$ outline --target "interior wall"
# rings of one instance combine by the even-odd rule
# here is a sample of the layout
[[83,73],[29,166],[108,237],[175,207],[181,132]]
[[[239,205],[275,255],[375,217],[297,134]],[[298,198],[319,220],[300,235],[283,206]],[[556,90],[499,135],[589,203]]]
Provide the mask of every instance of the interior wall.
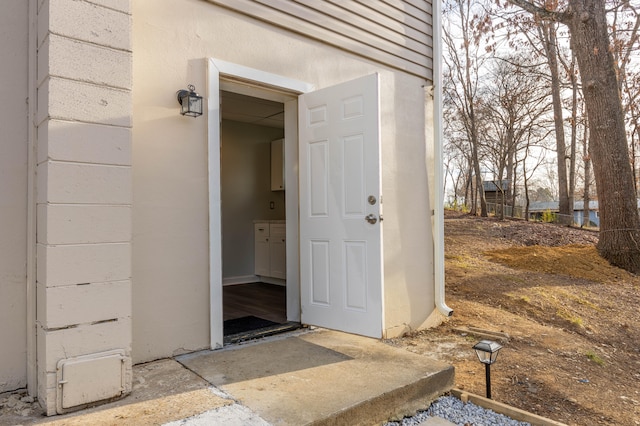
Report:
[[[254,274],[254,220],[264,220],[285,219],[284,191],[270,191],[270,141],[284,137],[283,129],[224,120],[221,126],[221,194],[223,253],[223,280],[249,276]],[[274,209],[270,209],[270,202],[274,202]]]
[[28,111],[27,97],[28,91],[28,2],[23,0],[3,0],[0,4],[0,55],[3,59],[0,63],[0,98],[6,101],[0,103],[0,128],[3,134],[0,146],[0,325],[1,360],[0,365],[0,392],[26,387],[26,249],[27,237]]

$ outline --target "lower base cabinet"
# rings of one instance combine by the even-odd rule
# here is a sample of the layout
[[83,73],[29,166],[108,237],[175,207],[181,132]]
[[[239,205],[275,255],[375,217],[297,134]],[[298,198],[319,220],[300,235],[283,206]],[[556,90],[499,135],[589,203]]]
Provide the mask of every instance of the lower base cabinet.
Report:
[[283,223],[258,222],[254,224],[255,240],[255,275],[282,279],[286,279],[286,225]]

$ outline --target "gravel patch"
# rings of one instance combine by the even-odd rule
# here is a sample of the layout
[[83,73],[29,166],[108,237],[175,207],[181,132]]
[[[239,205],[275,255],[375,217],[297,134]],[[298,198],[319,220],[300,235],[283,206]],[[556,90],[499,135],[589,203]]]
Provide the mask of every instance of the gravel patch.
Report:
[[488,409],[483,408],[470,402],[465,403],[453,396],[445,396],[438,399],[426,410],[418,412],[415,416],[406,418],[401,421],[385,423],[385,426],[416,426],[425,421],[431,417],[440,417],[459,426],[531,426],[530,423],[518,421]]
[[36,416],[41,415],[43,411],[37,401],[33,397],[29,396],[26,390],[24,389],[14,392],[0,393],[0,425],[9,424],[18,424],[22,423],[31,416]]

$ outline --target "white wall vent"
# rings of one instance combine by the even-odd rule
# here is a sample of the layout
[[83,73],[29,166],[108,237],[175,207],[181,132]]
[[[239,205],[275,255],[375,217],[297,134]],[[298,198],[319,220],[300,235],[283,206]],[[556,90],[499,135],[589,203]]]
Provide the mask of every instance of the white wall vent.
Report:
[[115,350],[60,360],[57,365],[57,410],[59,414],[81,408],[90,404],[105,400],[109,400],[121,396],[129,391],[126,381],[127,369],[131,369],[131,358],[126,356],[124,350]]

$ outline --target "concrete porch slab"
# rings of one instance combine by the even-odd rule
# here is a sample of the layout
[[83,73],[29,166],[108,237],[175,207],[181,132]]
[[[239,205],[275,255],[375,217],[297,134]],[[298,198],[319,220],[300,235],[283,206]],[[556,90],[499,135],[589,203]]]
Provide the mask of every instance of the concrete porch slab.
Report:
[[[214,393],[207,382],[172,359],[164,359],[155,362],[134,366],[134,380],[132,393],[123,399],[110,403],[68,414],[45,418],[36,415],[20,419],[19,424],[25,425],[37,424],[51,426],[111,426],[115,425],[132,426],[153,426],[196,416],[202,413],[233,405],[233,401]],[[5,423],[0,417],[0,424],[18,424],[18,423]]]
[[296,333],[255,343],[233,346],[217,351],[205,351],[176,357],[180,363],[226,393],[273,425],[372,425],[391,419],[398,419],[424,408],[435,398],[453,387],[454,373],[453,367],[398,348],[391,347],[377,340],[328,330],[317,330],[309,332]]

